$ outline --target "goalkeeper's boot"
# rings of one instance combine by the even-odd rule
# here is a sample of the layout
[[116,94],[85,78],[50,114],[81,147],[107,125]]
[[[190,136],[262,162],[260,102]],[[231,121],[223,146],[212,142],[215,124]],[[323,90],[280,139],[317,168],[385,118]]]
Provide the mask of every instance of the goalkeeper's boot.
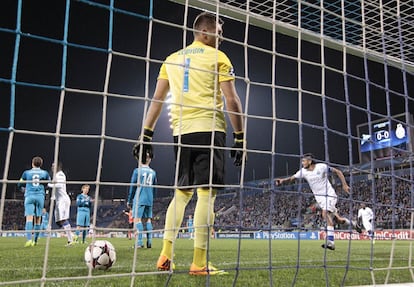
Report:
[[25,247],[31,247],[35,245],[33,240],[30,240],[26,241],[26,242],[24,246]]
[[220,270],[215,267],[214,267],[209,261],[208,266],[200,267],[196,265],[193,262],[190,268],[189,274],[191,275],[202,276],[213,275],[211,276],[220,275],[226,275],[229,273],[223,270]]
[[171,262],[172,261],[165,256],[161,254],[157,262],[157,269],[160,271],[169,271],[171,269],[175,269],[175,264]]
[[335,246],[334,242],[331,241],[327,241],[327,243],[322,244],[321,247],[326,249],[335,250]]

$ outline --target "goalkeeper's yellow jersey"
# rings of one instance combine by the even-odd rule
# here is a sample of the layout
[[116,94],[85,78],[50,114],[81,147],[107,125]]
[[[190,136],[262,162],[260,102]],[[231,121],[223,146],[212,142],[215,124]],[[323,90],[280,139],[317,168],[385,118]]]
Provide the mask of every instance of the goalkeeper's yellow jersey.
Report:
[[226,123],[223,108],[224,104],[219,85],[220,82],[234,80],[234,73],[232,65],[229,59],[222,51],[206,45],[198,41],[194,41],[191,45],[168,56],[161,67],[158,79],[165,79],[169,81],[171,97],[170,107],[171,105],[170,116],[172,121],[173,135],[185,134],[197,132],[219,131],[226,132]]

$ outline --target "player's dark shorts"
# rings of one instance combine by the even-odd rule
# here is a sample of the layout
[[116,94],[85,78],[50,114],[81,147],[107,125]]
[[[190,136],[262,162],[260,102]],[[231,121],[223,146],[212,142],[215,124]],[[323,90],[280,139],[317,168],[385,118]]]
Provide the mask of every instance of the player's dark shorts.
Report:
[[[177,161],[179,156],[178,186],[183,186],[209,184],[211,155],[211,147],[191,147],[174,145],[174,149]],[[213,158],[213,173],[212,184],[223,185],[224,181],[225,153],[224,149],[213,149],[214,153]],[[212,133],[210,132],[201,132],[197,133],[186,134],[181,136],[181,144],[210,146]],[[226,135],[222,132],[214,132],[214,147],[225,147]],[[178,136],[174,136],[174,143],[178,143]],[[179,154],[179,149],[181,149]]]

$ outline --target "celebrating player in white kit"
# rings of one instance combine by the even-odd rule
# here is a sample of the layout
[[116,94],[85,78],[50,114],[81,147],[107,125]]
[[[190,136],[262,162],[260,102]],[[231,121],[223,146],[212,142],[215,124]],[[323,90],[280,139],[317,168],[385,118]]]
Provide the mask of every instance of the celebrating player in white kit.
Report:
[[374,238],[374,227],[373,229],[374,216],[373,212],[371,208],[367,207],[365,203],[361,203],[361,207],[358,211],[358,220],[361,225],[361,222],[363,226],[371,240],[375,239]]
[[[65,246],[70,246],[74,243],[71,230],[71,226],[69,221],[70,215],[70,209],[71,201],[69,196],[66,190],[66,176],[62,169],[62,164],[59,162],[56,168],[56,173],[53,180],[53,183],[49,183],[48,186],[55,189],[54,193],[52,191],[52,197],[53,195],[56,201],[54,214],[56,223],[59,227],[63,227],[66,233],[68,242]],[[52,163],[52,171],[54,171],[55,167]]]
[[352,221],[345,217],[340,216],[337,211],[336,205],[337,201],[337,195],[329,180],[329,176],[331,172],[337,175],[341,181],[343,190],[348,194],[350,189],[342,172],[338,169],[331,167],[324,163],[316,163],[312,154],[308,153],[302,157],[302,168],[296,172],[293,176],[276,180],[277,185],[281,185],[285,182],[291,182],[301,178],[305,179],[308,183],[311,190],[312,191],[319,206],[322,210],[322,217],[326,222],[327,240],[326,244],[322,244],[322,247],[332,250],[335,250],[334,237],[334,219],[341,224],[351,225],[354,228],[360,233],[361,229],[357,223]]

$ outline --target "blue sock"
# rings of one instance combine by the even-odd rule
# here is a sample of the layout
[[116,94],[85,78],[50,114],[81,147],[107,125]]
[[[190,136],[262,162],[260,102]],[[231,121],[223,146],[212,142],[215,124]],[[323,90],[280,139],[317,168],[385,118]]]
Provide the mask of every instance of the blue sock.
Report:
[[137,241],[137,245],[141,246],[143,245],[142,242],[142,235],[144,228],[143,230],[143,226],[142,222],[138,222],[137,224],[136,222],[136,227],[138,231]]
[[41,229],[41,225],[39,224],[35,224],[34,227],[35,232],[34,235],[34,241],[37,242],[39,235],[40,234],[39,231]]
[[147,243],[151,245],[152,243],[152,232],[151,232],[153,229],[152,223],[151,222],[147,222],[146,224],[147,236]]
[[82,242],[85,242],[87,231],[88,230],[83,230],[82,235]]
[[26,232],[26,236],[27,240],[31,240],[32,239],[33,223],[32,221],[26,221],[25,228]]
[[368,230],[368,234],[370,238],[370,239],[374,239],[374,232],[370,230],[369,232]]
[[39,236],[42,237],[46,237],[46,235],[45,231],[47,228],[47,224],[42,224],[41,226],[41,230],[43,231],[41,231]]

